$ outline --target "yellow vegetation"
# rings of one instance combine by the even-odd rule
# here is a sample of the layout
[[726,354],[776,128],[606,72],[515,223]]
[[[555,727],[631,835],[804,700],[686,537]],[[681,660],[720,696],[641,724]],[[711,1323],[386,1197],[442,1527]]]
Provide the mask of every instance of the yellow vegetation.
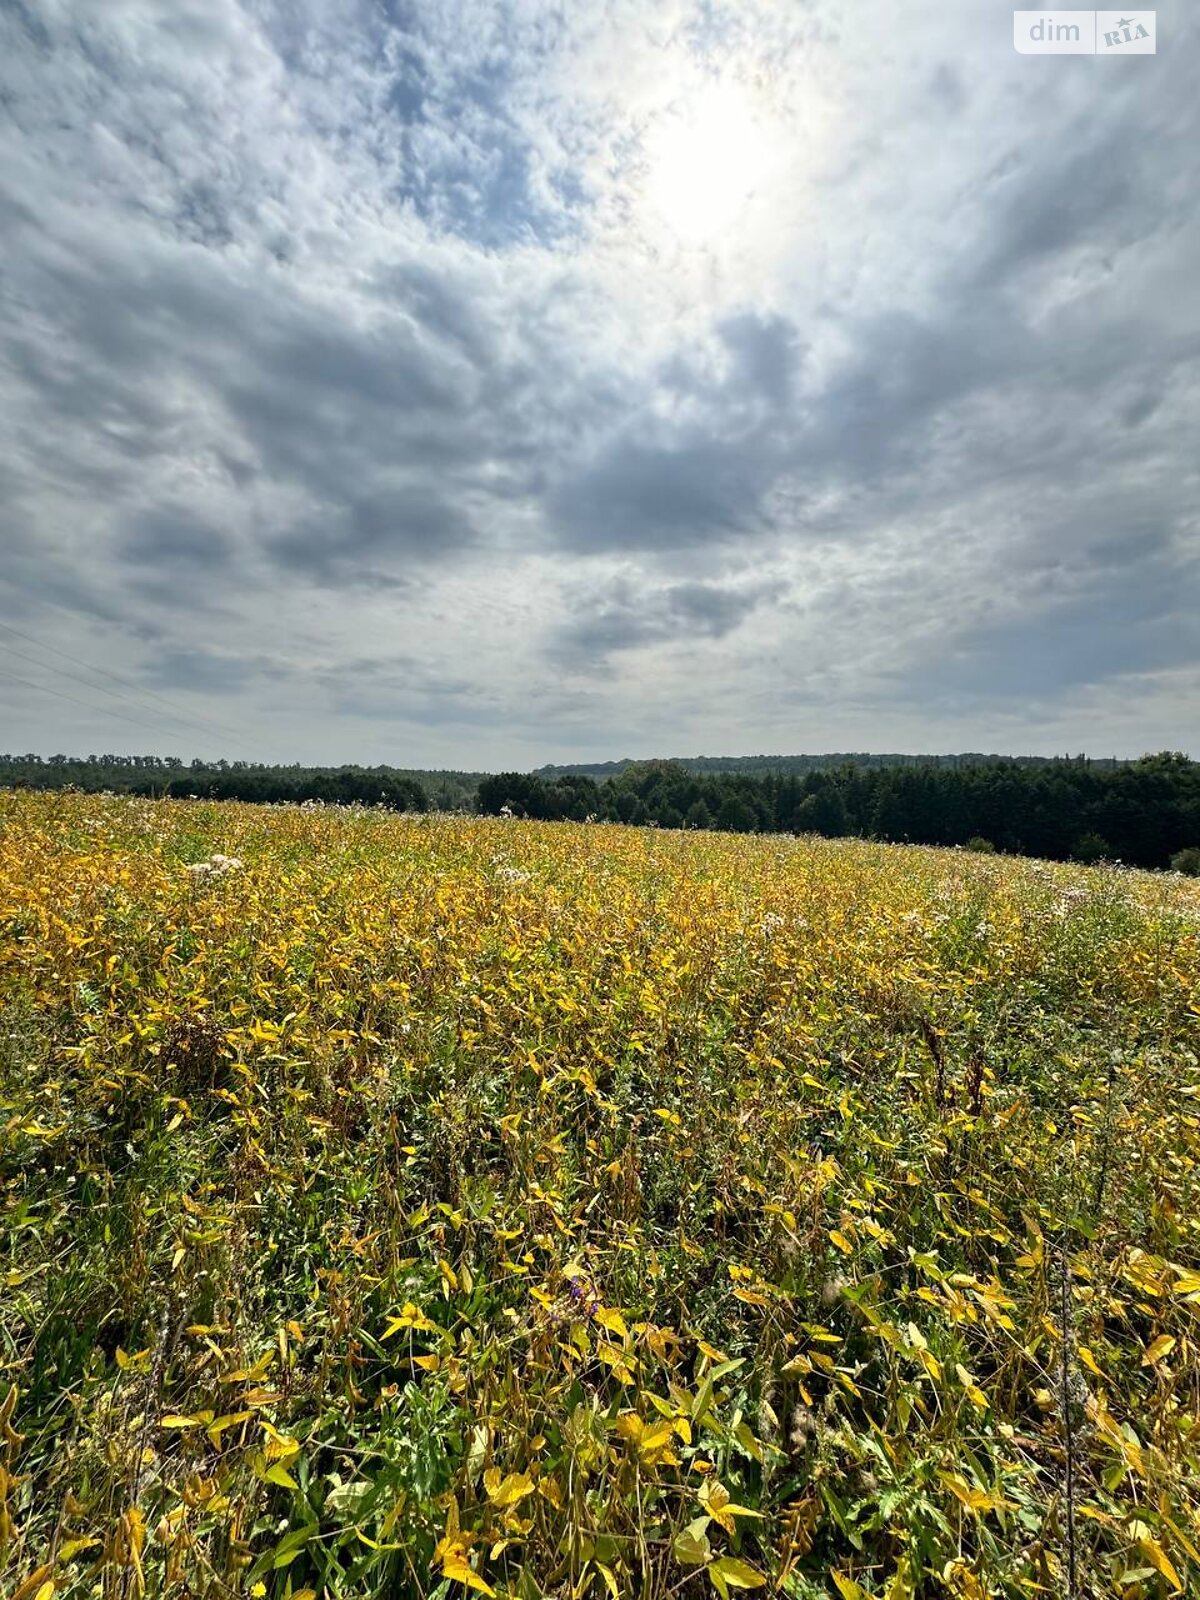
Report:
[[5,1225],[0,1323],[0,1589],[21,1600],[80,1595],[335,1595],[690,1596],[768,1587],[796,1598],[1065,1595],[1073,1552],[1080,1594],[1153,1597],[1200,1590],[1200,1063],[1200,888],[1180,879],[914,848],[379,812],[0,794],[0,1157]]

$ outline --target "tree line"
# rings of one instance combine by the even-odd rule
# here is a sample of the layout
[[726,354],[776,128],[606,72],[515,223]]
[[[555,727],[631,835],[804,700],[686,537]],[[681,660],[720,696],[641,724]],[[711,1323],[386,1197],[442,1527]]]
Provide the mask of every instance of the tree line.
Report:
[[1061,860],[1119,860],[1130,865],[1165,869],[1182,855],[1181,868],[1188,869],[1200,840],[1200,765],[1181,754],[1166,752],[1115,766],[1068,758],[1036,764],[1004,759],[953,766],[941,764],[871,767],[854,762],[806,773],[701,773],[674,762],[635,762],[601,783],[582,773],[547,779],[536,774],[509,773],[484,778],[477,789],[478,810],[545,818],[593,819],[665,827],[858,836],[931,845],[962,845]]
[[147,796],[255,802],[381,805],[395,810],[466,809],[472,808],[481,774],[450,771],[415,771],[382,766],[309,767],[297,764],[284,766],[242,761],[184,761],[177,757],[100,755],[76,758],[58,754],[47,758],[34,755],[0,755],[0,786],[46,789],[70,787],[89,792],[109,791]]
[[[1010,756],[978,753],[934,754],[848,752],[831,754],[787,755],[700,756],[668,758],[670,764],[694,773],[770,773],[805,775],[813,771],[835,769],[850,765],[858,767],[951,767],[956,769],[1001,763],[1035,767],[1052,766],[1064,758],[1033,755]],[[534,775],[550,780],[565,776],[585,775],[600,780],[621,776],[627,769],[645,764],[629,758],[609,762],[547,765],[535,769]],[[1089,757],[1082,755],[1067,758],[1100,770],[1113,770],[1124,763],[1115,757]]]
[[933,845],[962,845],[1061,860],[1117,860],[1140,867],[1200,870],[1200,764],[1179,753],[1165,752],[1122,764],[1075,758],[944,757],[918,761],[792,758],[811,765],[802,770],[757,765],[776,758],[747,758],[751,770],[697,769],[693,763],[654,761],[620,763],[613,774],[598,779],[587,772],[482,774],[348,765],[328,768],[138,756],[0,756],[0,786],[77,789],[212,800],[384,806],[395,810],[466,810],[552,820],[609,821],[656,827],[863,837]]

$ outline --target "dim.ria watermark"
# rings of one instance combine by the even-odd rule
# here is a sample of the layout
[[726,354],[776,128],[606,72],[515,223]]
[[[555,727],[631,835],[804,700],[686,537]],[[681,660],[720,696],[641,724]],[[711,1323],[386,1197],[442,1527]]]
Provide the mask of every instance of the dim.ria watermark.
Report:
[[1156,54],[1156,11],[1014,11],[1014,44],[1017,51],[1024,54],[1150,55]]

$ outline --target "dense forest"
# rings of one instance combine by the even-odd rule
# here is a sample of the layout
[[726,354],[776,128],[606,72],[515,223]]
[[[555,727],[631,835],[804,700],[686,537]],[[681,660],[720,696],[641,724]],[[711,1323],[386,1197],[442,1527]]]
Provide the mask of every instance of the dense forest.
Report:
[[31,755],[0,755],[0,787],[59,788],[70,787],[90,792],[106,791],[153,796],[267,802],[384,805],[396,810],[452,809],[471,808],[482,774],[450,771],[415,771],[384,766],[309,767],[298,765],[280,766],[241,761],[185,762],[178,758],[149,755],[103,755],[78,758],[56,755],[47,758]]
[[1179,754],[1165,753],[1118,765],[1066,759],[1036,763],[982,759],[973,763],[870,766],[853,761],[801,775],[785,773],[696,773],[675,762],[638,762],[599,784],[587,775],[571,774],[549,781],[536,774],[504,774],[484,779],[477,790],[478,809],[537,817],[611,820],[668,827],[713,828],[731,831],[810,832],[832,837],[854,835],[895,842],[972,846],[1056,859],[1119,860],[1131,865],[1164,868],[1200,842],[1200,765]]
[[[670,765],[681,767],[692,773],[776,773],[802,776],[811,772],[842,768],[849,765],[868,768],[903,767],[939,767],[960,768],[1001,763],[1034,767],[1056,765],[1062,757],[989,755],[980,753],[928,754],[846,752],[840,753],[789,755],[700,756],[666,758]],[[626,770],[645,765],[631,757],[615,761],[544,766],[536,769],[534,775],[549,780],[567,776],[587,776],[600,780],[621,776]],[[1113,770],[1124,763],[1114,757],[1094,758],[1080,756],[1072,759],[1098,770]]]
[[[586,772],[485,774],[353,766],[330,768],[194,761],[152,756],[0,756],[0,787],[73,788],[173,797],[266,802],[382,805],[396,810],[466,809],[547,819],[602,820],[663,827],[857,836],[896,842],[970,846],[1055,859],[1116,860],[1140,867],[1193,869],[1200,844],[1200,764],[1180,754],[1163,753],[1124,763],[1081,758],[883,757],[709,758],[716,770],[671,760],[619,763],[600,780]],[[756,764],[775,762],[808,763],[803,769]]]

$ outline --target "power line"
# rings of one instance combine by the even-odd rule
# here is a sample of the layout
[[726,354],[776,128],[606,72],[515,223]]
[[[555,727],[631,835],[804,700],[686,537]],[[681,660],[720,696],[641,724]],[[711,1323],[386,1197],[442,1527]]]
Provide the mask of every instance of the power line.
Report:
[[83,701],[74,696],[66,694],[48,685],[38,683],[0,669],[0,677],[28,688],[52,695],[96,714],[112,716],[128,722],[138,727],[140,731],[144,731],[143,725],[134,718],[120,711],[115,711],[103,706],[97,706]]
[[[42,661],[5,643],[0,639],[0,649],[44,670],[48,670],[90,689],[132,706],[147,716],[156,719],[174,737],[177,733],[177,729],[167,724],[164,714],[114,690],[110,690],[99,684],[94,684],[76,674]],[[200,728],[198,722],[195,727]]]
[[[227,726],[220,724],[200,713],[193,715],[182,710],[157,692],[139,685],[108,669],[96,665],[26,633],[7,622],[0,621],[0,628],[36,646],[40,649],[60,656],[92,672],[96,672],[134,690],[140,696],[157,701],[169,709],[177,717],[204,731],[240,741],[242,736]],[[49,664],[37,662],[52,671],[62,671]]]

